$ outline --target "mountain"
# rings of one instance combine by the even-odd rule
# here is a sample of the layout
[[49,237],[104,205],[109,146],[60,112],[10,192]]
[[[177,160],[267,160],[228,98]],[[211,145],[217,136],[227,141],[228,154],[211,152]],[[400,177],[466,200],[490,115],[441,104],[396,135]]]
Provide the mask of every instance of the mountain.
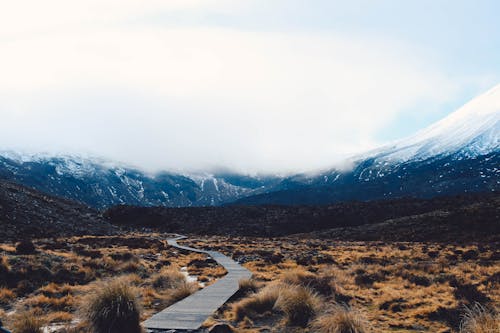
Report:
[[353,166],[349,171],[333,169],[315,174],[302,174],[287,178],[265,193],[237,200],[236,204],[324,204],[338,201],[355,200],[369,200],[409,196],[426,198],[441,195],[449,195],[470,192],[489,192],[500,191],[500,85],[499,85],[468,103],[444,119],[412,136],[350,159],[349,164]]
[[228,204],[251,205],[274,204],[328,204],[334,202],[356,200],[369,200],[406,197],[430,198],[436,196],[460,194],[467,192],[494,192],[500,190],[500,85],[474,99],[446,118],[410,137],[384,146],[378,149],[350,158],[347,163],[353,167],[349,170],[332,169],[321,172],[286,176],[251,176],[228,172],[191,174],[168,172],[150,174],[139,170],[100,159],[65,155],[27,154],[9,151],[0,152],[0,178],[19,183],[49,194],[72,199],[100,209],[123,204],[142,206],[186,207],[195,206],[214,206]]
[[164,172],[156,174],[149,174],[136,169],[116,164],[97,158],[86,158],[79,156],[39,154],[21,154],[10,151],[2,151],[0,155],[0,178],[10,180],[36,189],[45,193],[79,201],[96,208],[103,208],[120,204],[127,204],[143,206],[167,206],[171,207],[188,206],[211,206],[234,200],[243,196],[252,194],[279,182],[280,178],[250,176],[234,174],[228,172],[216,174],[194,174],[186,175]]
[[119,230],[102,217],[100,213],[80,203],[47,195],[36,190],[0,179],[0,236],[2,240],[15,240],[45,237],[55,237],[83,234],[111,234]]

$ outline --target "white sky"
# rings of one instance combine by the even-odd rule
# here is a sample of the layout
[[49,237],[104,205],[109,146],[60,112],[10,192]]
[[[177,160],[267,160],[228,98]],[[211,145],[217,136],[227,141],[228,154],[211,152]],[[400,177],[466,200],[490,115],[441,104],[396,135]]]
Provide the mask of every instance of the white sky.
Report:
[[[305,170],[332,165],[347,155],[370,148],[379,143],[382,131],[401,131],[411,133],[415,128],[403,121],[405,112],[425,118],[442,107],[463,101],[465,89],[476,91],[494,83],[491,76],[451,74],[443,65],[446,59],[433,49],[406,39],[365,31],[346,31],[342,29],[307,29],[307,21],[296,25],[289,21],[281,28],[228,23],[237,20],[256,22],[261,18],[254,12],[269,3],[264,1],[126,0],[46,1],[22,0],[0,5],[0,147],[17,149],[75,153],[86,152],[149,169],[201,170],[221,166],[249,172],[285,172]],[[285,2],[277,1],[268,10],[279,13]]]

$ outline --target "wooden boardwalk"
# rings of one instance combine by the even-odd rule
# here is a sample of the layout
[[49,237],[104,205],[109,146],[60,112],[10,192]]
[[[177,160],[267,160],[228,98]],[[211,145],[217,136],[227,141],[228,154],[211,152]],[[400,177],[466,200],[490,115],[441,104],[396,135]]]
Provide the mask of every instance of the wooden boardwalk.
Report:
[[143,326],[153,332],[170,331],[193,331],[198,330],[206,319],[215,312],[233,295],[239,290],[239,280],[245,278],[250,278],[252,273],[240,265],[230,258],[216,251],[206,251],[179,245],[176,241],[185,238],[183,235],[178,237],[167,240],[168,244],[179,249],[207,254],[227,270],[227,275],[211,285],[174,304],[153,316],[144,322]]

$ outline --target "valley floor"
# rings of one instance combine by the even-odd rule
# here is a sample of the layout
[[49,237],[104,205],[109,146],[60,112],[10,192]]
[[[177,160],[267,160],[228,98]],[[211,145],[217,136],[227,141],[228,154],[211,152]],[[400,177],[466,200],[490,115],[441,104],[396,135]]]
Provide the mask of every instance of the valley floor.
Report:
[[[182,242],[190,246],[214,250],[233,257],[255,274],[252,281],[242,281],[242,290],[207,322],[207,326],[217,322],[229,323],[238,332],[313,332],[311,326],[338,304],[348,305],[356,317],[367,322],[374,332],[456,332],[466,306],[472,307],[477,303],[490,308],[500,307],[500,251],[497,244],[475,244],[461,245],[437,243],[347,242],[290,237],[276,238],[196,236]],[[150,233],[129,233],[112,236],[88,236],[33,240],[34,250],[27,244],[18,247],[13,243],[0,244],[0,316],[7,325],[13,325],[19,312],[30,311],[44,320],[45,324],[62,323],[59,332],[65,332],[65,325],[83,325],[78,319],[78,309],[88,293],[99,287],[100,281],[119,278],[124,279],[136,289],[142,308],[142,320],[224,275],[225,270],[204,255],[179,251],[166,244],[167,235]],[[301,301],[310,301],[313,309],[306,321],[291,320],[287,308],[279,304],[283,290],[297,291],[301,288],[307,291]],[[275,299],[266,306],[256,307],[254,302],[263,295],[274,295]]]

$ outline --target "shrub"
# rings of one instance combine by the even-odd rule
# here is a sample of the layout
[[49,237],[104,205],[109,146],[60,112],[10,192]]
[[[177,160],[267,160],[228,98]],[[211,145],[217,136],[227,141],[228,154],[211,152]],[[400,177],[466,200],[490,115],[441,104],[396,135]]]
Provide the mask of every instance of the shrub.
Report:
[[194,283],[185,281],[176,287],[176,288],[172,289],[172,291],[170,295],[170,299],[171,303],[174,303],[183,299],[189,296],[198,290],[198,286],[197,283]]
[[16,297],[15,293],[11,290],[6,288],[0,288],[0,305],[8,304],[11,301]]
[[319,333],[363,333],[370,332],[368,325],[363,316],[358,312],[353,310],[347,306],[339,305],[334,305],[331,309],[324,314],[316,318],[311,325],[314,332]]
[[134,292],[124,279],[119,279],[108,283],[100,285],[96,284],[96,290],[88,296],[84,301],[81,308],[81,313],[84,319],[91,329],[93,333],[137,333],[141,332],[140,321],[140,309]]
[[470,307],[466,307],[460,327],[460,333],[491,333],[500,331],[500,314],[497,310],[489,309],[484,307],[477,302],[474,306]]
[[173,289],[182,286],[186,281],[186,277],[180,271],[173,267],[168,267],[161,269],[161,271],[151,277],[151,282],[153,287],[157,290]]
[[16,253],[22,255],[27,255],[36,253],[36,250],[34,245],[32,241],[30,240],[23,240],[16,244]]
[[239,289],[244,293],[253,292],[253,293],[257,292],[260,289],[261,285],[258,281],[251,279],[240,279],[239,282]]
[[0,257],[0,286],[7,285],[9,281],[10,266],[8,260],[9,259],[5,256],[1,256],[3,257]]
[[242,320],[245,317],[253,317],[258,314],[263,314],[273,310],[280,293],[282,286],[277,284],[272,284],[267,286],[257,293],[234,304],[232,308],[236,319],[238,321]]
[[0,256],[0,275],[4,274],[8,274],[10,271],[10,267],[8,259],[6,256],[2,256],[1,258]]
[[338,276],[337,272],[330,270],[324,271],[319,274],[315,274],[309,271],[299,268],[295,269],[286,271],[281,275],[280,280],[284,283],[292,285],[296,285],[305,287],[309,288],[322,295],[327,296],[335,295],[339,286],[336,280]]
[[287,325],[306,327],[308,323],[315,315],[321,303],[319,297],[314,292],[307,288],[300,286],[295,286],[281,289],[279,296],[275,304],[275,308],[280,310],[286,315]]
[[288,270],[282,273],[280,277],[280,281],[284,283],[295,285],[297,285],[308,286],[310,282],[314,280],[316,277],[316,275],[308,271],[301,268],[297,268],[297,269]]
[[18,333],[43,333],[42,327],[43,323],[35,313],[27,311],[15,315],[12,325],[13,332]]

